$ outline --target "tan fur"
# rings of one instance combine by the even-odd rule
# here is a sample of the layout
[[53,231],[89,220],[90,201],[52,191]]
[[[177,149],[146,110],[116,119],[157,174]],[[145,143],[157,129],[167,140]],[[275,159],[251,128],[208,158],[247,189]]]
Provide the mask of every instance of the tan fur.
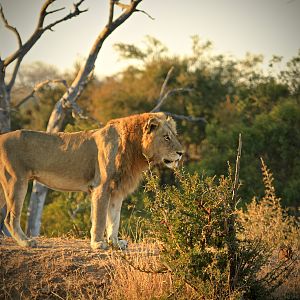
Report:
[[104,240],[105,227],[108,241],[117,247],[126,248],[127,241],[118,240],[118,232],[120,217],[120,212],[123,199],[137,187],[143,172],[147,169],[148,164],[157,164],[163,162],[169,167],[175,167],[182,155],[182,147],[176,137],[176,126],[173,120],[162,113],[148,113],[112,120],[103,129],[72,133],[50,133],[22,130],[0,135],[0,208],[7,202],[7,211],[5,224],[14,239],[22,246],[35,246],[35,241],[27,238],[20,227],[20,216],[29,180],[35,179],[53,189],[65,191],[82,191],[91,193],[92,208],[91,217],[92,221],[91,236],[91,246],[95,249],[105,249],[109,246]]

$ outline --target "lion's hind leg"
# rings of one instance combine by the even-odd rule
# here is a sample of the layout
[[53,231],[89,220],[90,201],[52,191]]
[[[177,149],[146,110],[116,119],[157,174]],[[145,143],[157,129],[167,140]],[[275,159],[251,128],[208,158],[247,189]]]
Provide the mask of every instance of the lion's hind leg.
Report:
[[37,246],[35,240],[30,239],[26,236],[21,228],[20,224],[20,220],[24,199],[25,198],[28,186],[28,182],[25,176],[20,176],[10,175],[6,180],[5,184],[2,184],[7,205],[7,211],[4,223],[6,227],[11,235],[17,242],[20,246],[31,247]]
[[5,231],[4,220],[6,213],[6,209],[4,209],[5,203],[6,203],[5,198],[4,192],[2,186],[0,182],[0,237],[4,234]]
[[6,203],[5,198],[4,192],[2,186],[0,182],[0,210],[4,207],[5,203]]

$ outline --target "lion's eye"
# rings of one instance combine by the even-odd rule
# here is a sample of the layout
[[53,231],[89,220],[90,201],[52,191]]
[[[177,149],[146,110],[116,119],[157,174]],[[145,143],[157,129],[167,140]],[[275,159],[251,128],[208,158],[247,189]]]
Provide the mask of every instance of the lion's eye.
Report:
[[171,138],[167,135],[163,137],[165,138],[164,139],[167,141],[171,140],[169,139]]

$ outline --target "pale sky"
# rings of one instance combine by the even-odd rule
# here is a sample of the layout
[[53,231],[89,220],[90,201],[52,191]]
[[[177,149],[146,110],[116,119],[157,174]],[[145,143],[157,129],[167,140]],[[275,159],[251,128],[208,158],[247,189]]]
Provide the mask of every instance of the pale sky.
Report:
[[[188,54],[191,50],[191,36],[196,34],[205,40],[207,39],[213,42],[215,53],[229,54],[241,58],[248,52],[264,55],[267,61],[274,54],[282,56],[287,60],[296,55],[300,46],[300,0],[174,0],[144,0],[138,8],[146,11],[156,20],[152,20],[142,13],[136,13],[113,33],[106,41],[98,57],[95,71],[100,77],[120,71],[124,66],[124,62],[120,61],[117,54],[113,48],[113,44],[120,42],[142,45],[145,35],[151,35],[160,40],[169,48],[171,53],[182,54]],[[56,66],[61,70],[70,69],[79,58],[86,57],[94,40],[107,21],[109,0],[86,0],[82,7],[90,10],[77,17],[56,26],[54,32],[46,32],[24,59],[24,63],[29,64],[34,61],[41,61]],[[11,25],[18,28],[24,43],[33,31],[36,25],[38,13],[44,0],[0,0],[6,17]],[[3,59],[17,47],[15,36],[0,23],[0,54]],[[57,8],[65,6],[67,10],[49,16],[53,19],[69,11],[73,1],[65,0],[58,0],[50,7]]]

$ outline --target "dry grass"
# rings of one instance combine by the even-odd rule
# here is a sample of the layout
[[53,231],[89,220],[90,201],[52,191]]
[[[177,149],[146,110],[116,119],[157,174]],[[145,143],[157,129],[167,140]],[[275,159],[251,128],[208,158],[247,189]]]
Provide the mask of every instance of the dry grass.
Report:
[[38,238],[39,247],[32,249],[22,248],[16,245],[14,241],[9,238],[5,238],[0,245],[0,299],[99,299],[106,297],[107,287],[109,284],[109,276],[110,268],[107,258],[108,254],[102,253],[92,252],[89,247],[89,242],[86,240],[79,240],[55,238],[50,239]]
[[119,252],[111,256],[110,261],[112,264],[114,271],[110,273],[111,277],[111,282],[110,291],[108,294],[108,299],[115,300],[131,300],[166,299],[178,299],[179,295],[184,295],[179,299],[198,299],[192,288],[185,284],[177,285],[171,273],[161,263],[159,252],[159,246],[154,242],[133,244],[128,252]]
[[143,244],[133,245],[129,252],[125,253],[118,253],[110,258],[114,271],[111,275],[111,287],[109,295],[109,299],[122,299],[126,300],[149,299],[160,299],[168,297],[172,288],[172,277],[170,273],[160,273],[161,267],[159,263],[157,247],[153,244],[147,245]]
[[157,248],[153,245],[147,246],[132,244],[126,252],[117,251],[97,252],[90,249],[89,240],[82,240],[66,238],[38,238],[39,247],[30,249],[18,247],[11,238],[3,238],[0,245],[0,299],[131,299],[160,299],[168,297],[172,293],[173,285],[170,273],[158,274],[152,274],[135,269],[133,265],[151,272],[159,268]]
[[[259,274],[262,278],[276,268],[278,268],[276,281],[283,283],[272,294],[273,299],[300,299],[300,223],[300,219],[289,215],[281,206],[281,199],[276,196],[275,190],[273,184],[273,176],[262,159],[262,171],[265,188],[265,195],[261,199],[253,198],[252,202],[248,204],[245,211],[239,211],[238,217],[243,229],[243,236],[254,242],[259,239],[264,244],[266,251],[265,255],[270,257]],[[288,272],[283,272],[285,268]]]

